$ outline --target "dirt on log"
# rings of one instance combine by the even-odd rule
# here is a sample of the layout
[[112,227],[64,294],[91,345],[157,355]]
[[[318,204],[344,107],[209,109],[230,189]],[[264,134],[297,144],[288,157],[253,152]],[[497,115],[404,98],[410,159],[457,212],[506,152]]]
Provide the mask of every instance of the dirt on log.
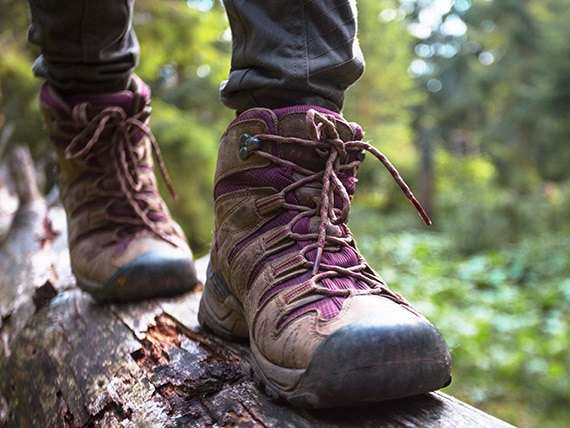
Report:
[[[59,203],[48,204],[38,190],[32,162],[27,149],[20,147],[12,152],[9,162],[0,167],[0,408],[0,427],[307,427],[504,427],[509,425],[441,392],[355,408],[311,411],[295,409],[282,402],[273,401],[258,390],[250,377],[248,344],[223,341],[201,330],[196,317],[201,288],[177,298],[159,299],[132,304],[98,304],[76,287],[70,270],[66,244],[65,215]],[[206,258],[198,261],[200,272],[204,275]]]

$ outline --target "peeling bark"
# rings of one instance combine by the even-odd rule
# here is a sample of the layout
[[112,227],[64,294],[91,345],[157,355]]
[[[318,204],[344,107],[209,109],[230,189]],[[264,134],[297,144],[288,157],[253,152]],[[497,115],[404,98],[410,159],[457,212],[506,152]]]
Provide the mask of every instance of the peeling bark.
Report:
[[[287,427],[375,427],[382,426],[405,427],[499,427],[508,425],[445,394],[435,393],[356,408],[314,411],[298,410],[269,398],[258,390],[251,379],[247,344],[224,341],[202,331],[198,324],[196,314],[201,293],[200,289],[177,298],[159,299],[132,304],[98,304],[74,286],[67,255],[64,211],[58,206],[48,206],[37,190],[29,157],[23,151],[17,157],[19,207],[4,240],[0,244],[0,427],[227,427]],[[198,261],[203,276],[206,260]]]

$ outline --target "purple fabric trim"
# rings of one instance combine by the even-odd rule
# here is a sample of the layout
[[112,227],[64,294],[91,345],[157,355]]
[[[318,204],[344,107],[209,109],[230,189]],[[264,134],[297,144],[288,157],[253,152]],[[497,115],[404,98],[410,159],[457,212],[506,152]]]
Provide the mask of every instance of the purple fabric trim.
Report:
[[[52,88],[45,82],[40,91],[40,100],[47,106],[55,109],[61,114],[69,115],[74,106],[87,102],[93,107],[100,107],[115,106],[120,107],[126,112],[127,116],[137,113],[137,109],[140,109],[141,104],[148,102],[150,98],[150,89],[139,77],[133,77],[131,87],[133,89],[112,93],[72,96],[62,97]],[[134,102],[138,98],[142,102]]]
[[[279,164],[272,164],[266,167],[235,174],[216,185],[215,199],[225,194],[249,188],[264,187],[272,187],[278,193],[294,181],[290,167]],[[312,109],[324,114],[331,115],[338,119],[343,120],[341,115],[318,106],[300,105],[274,110],[258,109],[248,110],[236,118],[230,126],[249,120],[261,120],[267,125],[268,133],[276,134],[276,121],[291,113],[304,113]],[[337,315],[347,297],[314,295],[316,300],[288,314],[281,322],[287,322],[309,311],[318,311],[322,319],[330,319]],[[231,264],[237,254],[249,243],[277,227],[288,225],[300,212],[282,209],[275,217],[271,218],[254,233],[236,245],[228,256],[228,262]],[[324,269],[327,265],[345,268],[359,265],[361,258],[353,247],[343,244],[336,250],[323,252],[321,263]],[[294,245],[288,247],[258,262],[251,271],[248,287],[250,288],[265,265],[287,255],[300,253],[310,245],[315,245],[311,239],[303,241],[294,241]],[[320,281],[319,287],[335,290],[368,289],[369,286],[350,277],[337,276],[333,278],[325,278]],[[276,284],[260,300],[260,305],[285,289],[296,286],[311,279],[311,273],[308,269],[304,274]],[[351,171],[346,171],[338,176],[349,195],[353,195],[357,181]],[[292,225],[292,233],[308,236],[311,232],[308,218],[304,218]],[[294,192],[288,192],[285,196],[288,203],[294,205],[299,203],[296,198]],[[315,261],[317,250],[310,250],[304,255],[309,262]],[[272,147],[270,142],[264,145],[264,150],[271,153],[278,153],[277,147]],[[341,210],[343,201],[337,194],[334,198],[334,206]],[[349,237],[350,233],[344,224],[339,226],[342,236]],[[355,126],[356,140],[363,135],[360,127]],[[355,153],[350,154],[354,160]],[[239,150],[237,144],[234,150]]]

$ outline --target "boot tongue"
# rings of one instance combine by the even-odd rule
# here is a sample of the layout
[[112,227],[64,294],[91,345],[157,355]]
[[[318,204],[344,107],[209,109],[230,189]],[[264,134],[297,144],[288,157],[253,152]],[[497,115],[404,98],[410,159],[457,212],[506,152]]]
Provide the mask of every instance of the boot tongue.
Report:
[[106,94],[99,94],[75,96],[69,96],[64,98],[65,102],[69,105],[72,110],[75,105],[88,102],[95,112],[109,106],[114,106],[122,108],[129,117],[136,112],[136,105],[135,101],[136,97],[135,93],[128,90],[118,92]]
[[[280,148],[280,156],[302,167],[315,171],[319,171],[325,169],[326,159],[326,153],[316,151],[314,147],[309,147],[298,144],[282,144]],[[294,137],[309,140],[311,139],[306,121],[306,115],[303,113],[297,113],[286,116],[280,120],[279,125],[278,134],[285,137]]]
[[[278,119],[276,134],[285,137],[293,137],[307,140],[311,140],[310,131],[311,124],[307,121],[307,111],[312,108],[320,113],[332,116],[337,120],[337,129],[343,141],[349,141],[355,138],[352,127],[338,114],[320,107],[312,106],[296,106],[274,111]],[[319,152],[312,147],[308,147],[297,144],[282,144],[280,148],[280,156],[302,167],[315,171],[324,170],[328,154],[327,152]]]
[[109,106],[114,106],[122,108],[129,117],[139,112],[147,104],[150,99],[150,88],[136,75],[132,75],[130,81],[128,89],[111,93],[99,94],[92,94],[77,96],[69,96],[64,99],[69,105],[71,109],[76,105],[81,103],[88,102],[95,112]]

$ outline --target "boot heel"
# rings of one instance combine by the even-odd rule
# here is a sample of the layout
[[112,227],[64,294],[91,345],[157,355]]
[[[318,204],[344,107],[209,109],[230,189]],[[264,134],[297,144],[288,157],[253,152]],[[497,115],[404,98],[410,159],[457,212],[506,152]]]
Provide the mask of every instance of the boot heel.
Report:
[[249,339],[248,330],[244,314],[244,310],[242,305],[231,292],[225,282],[219,270],[213,271],[210,264],[207,269],[207,277],[199,307],[198,318],[200,325],[212,331],[217,335],[228,340],[240,340]]

